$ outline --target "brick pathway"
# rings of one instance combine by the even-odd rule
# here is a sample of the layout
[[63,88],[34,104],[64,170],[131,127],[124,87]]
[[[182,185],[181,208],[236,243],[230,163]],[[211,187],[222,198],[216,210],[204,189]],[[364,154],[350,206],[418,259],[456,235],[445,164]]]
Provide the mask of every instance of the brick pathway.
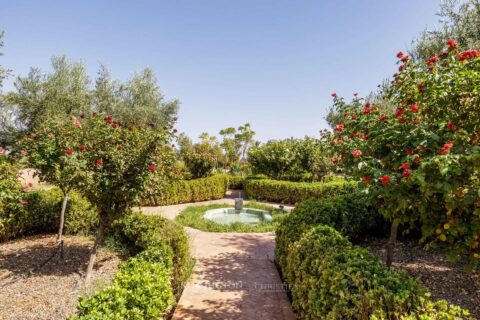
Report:
[[[185,288],[173,316],[173,320],[208,319],[271,320],[295,319],[288,299],[273,261],[274,255],[275,237],[274,233],[209,233],[190,228],[185,228],[190,237],[192,254],[196,259],[196,265],[192,276]],[[187,206],[192,204],[170,206],[141,208],[147,214],[160,214],[172,219]],[[232,199],[224,199],[196,204],[221,203],[232,203]]]

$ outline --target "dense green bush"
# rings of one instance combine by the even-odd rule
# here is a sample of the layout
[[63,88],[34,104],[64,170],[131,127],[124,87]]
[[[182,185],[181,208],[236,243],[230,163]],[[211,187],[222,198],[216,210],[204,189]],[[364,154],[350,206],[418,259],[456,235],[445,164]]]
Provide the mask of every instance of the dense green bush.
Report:
[[113,283],[91,297],[86,299],[80,299],[78,307],[78,317],[72,318],[77,320],[98,319],[156,319],[168,315],[174,304],[174,297],[171,284],[172,270],[172,252],[166,242],[153,242],[147,250],[121,264],[120,268],[114,278]]
[[132,255],[136,254],[145,250],[154,244],[160,241],[165,241],[171,248],[173,255],[173,264],[174,268],[172,276],[172,284],[175,294],[179,292],[183,284],[187,279],[190,273],[193,262],[189,252],[189,247],[188,238],[182,226],[174,222],[160,216],[146,216],[138,212],[126,214],[123,218],[116,221],[112,226],[112,232],[120,242],[126,245]]
[[[17,206],[4,211],[0,217],[0,241],[3,241],[21,236],[32,234],[54,232],[58,229],[59,219],[63,196],[61,191],[57,188],[47,190],[31,191],[22,195],[26,202],[25,206]],[[73,191],[69,196],[69,200],[66,211],[65,234],[89,234],[93,232],[98,223],[95,210],[89,202],[78,193]]]
[[351,239],[357,239],[361,236],[373,232],[381,232],[385,230],[386,223],[382,217],[375,209],[370,206],[366,205],[365,196],[358,192],[344,195],[329,199],[317,200],[308,200],[297,205],[290,215],[280,223],[276,230],[276,245],[275,252],[276,260],[281,269],[286,268],[287,255],[292,244],[299,240],[303,234],[318,225],[326,225],[331,226],[337,230],[343,235]]
[[293,244],[288,253],[286,268],[282,270],[285,279],[292,289],[292,305],[298,319],[412,319],[419,314],[425,314],[427,319],[463,319],[468,313],[460,308],[447,306],[445,302],[431,302],[425,289],[405,272],[384,267],[378,258],[369,253],[367,249],[354,246],[336,230],[328,226],[317,226],[303,235],[301,239]]
[[130,252],[133,257],[121,264],[119,271],[116,275],[112,284],[88,298],[80,300],[78,307],[78,317],[72,318],[77,320],[98,319],[157,319],[166,317],[171,311],[175,303],[175,298],[179,297],[184,284],[189,276],[194,263],[189,253],[187,235],[181,226],[160,216],[145,216],[138,212],[131,212],[114,222],[110,231],[110,237],[112,237]]
[[337,181],[325,183],[309,183],[281,181],[262,179],[247,179],[245,182],[245,190],[249,198],[257,200],[262,200],[282,203],[295,204],[299,202],[311,199],[323,199],[346,193],[350,193],[356,189],[356,182],[349,182]]
[[222,174],[218,174],[210,177],[190,180],[186,180],[174,181],[168,184],[160,191],[156,194],[147,198],[142,201],[142,205],[169,205],[183,203],[196,202],[223,198],[228,187],[236,183],[235,180],[231,180],[230,176]]

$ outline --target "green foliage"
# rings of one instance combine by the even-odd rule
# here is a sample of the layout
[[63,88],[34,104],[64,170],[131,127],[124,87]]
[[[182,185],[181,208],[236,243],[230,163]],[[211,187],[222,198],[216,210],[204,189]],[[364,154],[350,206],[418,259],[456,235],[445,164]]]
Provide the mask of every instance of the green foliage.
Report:
[[283,271],[286,267],[287,255],[290,250],[292,244],[299,240],[303,234],[316,226],[321,225],[331,226],[350,239],[357,239],[366,234],[376,233],[379,234],[384,231],[386,223],[380,214],[372,207],[367,204],[366,196],[358,192],[354,192],[329,199],[315,200],[309,200],[299,203],[295,208],[288,216],[288,218],[283,220],[276,229],[276,243],[275,254],[277,263]]
[[261,200],[282,203],[295,204],[310,199],[321,199],[328,198],[342,194],[351,192],[356,189],[357,182],[343,182],[315,183],[297,182],[281,181],[262,179],[247,179],[244,184],[246,193],[250,199]]
[[121,83],[112,79],[109,70],[102,66],[99,71],[94,90],[92,91],[93,103],[93,110],[102,113],[109,114],[126,126],[146,126],[150,125],[159,129],[170,125],[175,119],[179,106],[179,100],[167,101],[157,85],[157,80],[152,70],[147,68],[136,74],[126,83]]
[[160,242],[165,242],[171,248],[172,254],[173,271],[172,276],[172,286],[175,294],[181,292],[182,286],[190,274],[192,265],[192,260],[190,256],[188,240],[186,233],[180,225],[165,218],[158,216],[146,216],[138,212],[126,214],[122,219],[117,220],[112,226],[113,232],[129,249],[132,254],[141,252]]
[[142,205],[152,206],[161,205],[168,205],[182,203],[196,202],[223,198],[227,189],[231,184],[231,176],[220,174],[209,177],[191,180],[187,180],[173,181],[171,182],[156,194],[153,194],[149,197],[144,198],[142,201]]
[[305,139],[296,139],[272,140],[263,145],[261,145],[250,148],[248,155],[248,161],[252,168],[253,172],[260,174],[264,174],[274,179],[296,181],[319,181],[328,173],[331,159],[326,157],[328,150],[322,146],[321,141],[307,136]]
[[380,212],[390,219],[412,224],[418,222],[422,226],[423,240],[446,248],[453,257],[467,253],[473,263],[480,261],[480,195],[478,191],[480,187],[480,119],[478,115],[480,76],[480,51],[460,52],[455,41],[449,41],[447,50],[426,62],[414,63],[399,52],[400,73],[396,74],[391,87],[384,94],[396,107],[394,111],[380,109],[380,106],[358,98],[349,103],[338,97],[333,98],[336,111],[349,116],[345,122],[337,125],[334,133],[326,135],[336,152],[336,161],[343,167],[347,174],[357,180],[362,180],[361,186],[371,195],[370,199]]
[[192,145],[187,143],[188,140],[183,139],[183,149],[180,150],[180,154],[193,179],[203,178],[208,176],[217,168],[222,156],[220,147],[216,141],[216,137],[210,136],[206,133],[202,133],[200,136],[201,142]]
[[5,211],[10,210],[14,210],[20,206],[21,196],[22,187],[17,177],[18,173],[18,167],[9,161],[6,151],[3,147],[0,146],[0,213],[3,217]]
[[171,258],[172,254],[168,246],[163,246],[159,243],[153,245],[142,253],[135,257],[123,262],[111,285],[98,292],[89,298],[80,300],[78,307],[78,316],[71,319],[83,320],[92,319],[158,319],[167,315],[171,310],[174,303],[174,298],[170,281],[173,267],[167,263]]
[[175,303],[175,298],[179,298],[184,285],[190,274],[194,263],[189,252],[187,235],[181,226],[160,216],[146,216],[138,212],[129,212],[113,223],[110,235],[124,247],[134,256],[121,264],[120,269],[116,275],[112,284],[88,298],[81,298],[78,307],[78,316],[71,318],[76,320],[99,319],[155,319],[164,318],[169,315]]
[[267,205],[263,205],[253,202],[249,202],[246,207],[259,209],[268,211],[272,215],[273,221],[271,222],[262,222],[255,225],[252,225],[240,223],[235,223],[228,225],[219,224],[203,218],[204,214],[208,210],[220,208],[231,207],[231,205],[225,204],[218,204],[195,206],[189,206],[176,217],[176,221],[185,226],[191,227],[200,230],[210,232],[242,232],[246,233],[255,232],[267,232],[274,231],[279,224],[288,214],[283,210],[277,209]]
[[[58,227],[58,216],[62,203],[62,193],[58,188],[47,190],[32,191],[22,194],[22,199],[26,200],[26,204],[8,208],[1,213],[0,220],[0,241],[4,241],[10,239],[31,234],[54,232]],[[66,210],[65,234],[80,234],[85,235],[92,234],[98,224],[98,220],[96,211],[88,201],[75,191],[72,191],[69,196],[69,201]]]
[[[66,117],[69,115],[78,115],[84,113],[89,112],[91,108],[91,98],[88,87],[90,82],[86,73],[85,66],[81,63],[73,63],[64,56],[62,57],[53,57],[51,62],[53,71],[50,73],[43,73],[38,69],[32,68],[26,77],[18,77],[14,83],[16,91],[6,94],[6,102],[10,105],[15,116],[10,123],[4,123],[2,127],[7,131],[2,133],[14,139],[33,132],[40,124],[49,119],[57,117]],[[7,142],[12,143],[13,139]]]
[[384,267],[378,258],[370,254],[368,250],[352,245],[338,232],[331,227],[318,225],[302,236],[297,242],[293,243],[288,253],[286,266],[282,271],[285,278],[291,287],[292,305],[298,318],[303,319],[394,319],[409,318],[423,312],[432,318],[443,319],[463,319],[468,312],[456,307],[447,307],[445,302],[430,302],[425,289],[405,272]]
[[435,55],[443,49],[445,42],[449,39],[456,39],[462,49],[480,49],[480,0],[467,0],[463,1],[455,0],[443,0],[438,15],[440,18],[440,27],[435,30],[425,30],[418,39],[413,42],[413,46],[411,53],[417,61],[426,60]]

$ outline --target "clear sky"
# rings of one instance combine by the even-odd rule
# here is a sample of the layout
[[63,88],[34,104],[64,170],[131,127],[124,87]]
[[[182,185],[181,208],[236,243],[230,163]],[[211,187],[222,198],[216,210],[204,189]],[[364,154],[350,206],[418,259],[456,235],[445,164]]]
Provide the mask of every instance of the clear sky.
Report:
[[[398,50],[406,50],[414,38],[426,27],[435,27],[439,0],[220,0],[116,1],[83,0],[79,1],[23,0],[10,0],[0,3],[0,29],[6,32],[4,54],[0,59],[0,64],[13,70],[14,75],[25,75],[32,65],[48,71],[51,56],[66,54],[71,60],[82,60],[87,66],[90,75],[94,77],[100,64],[108,65],[116,79],[126,80],[136,71],[148,66],[155,71],[164,94],[169,98],[177,98],[181,100],[178,128],[194,138],[204,131],[215,134],[222,128],[250,122],[257,133],[256,138],[263,141],[274,138],[299,137],[316,134],[327,125],[324,118],[331,103],[331,91],[349,97],[355,92],[366,94],[396,70],[395,55]],[[12,89],[11,79],[3,89]]]

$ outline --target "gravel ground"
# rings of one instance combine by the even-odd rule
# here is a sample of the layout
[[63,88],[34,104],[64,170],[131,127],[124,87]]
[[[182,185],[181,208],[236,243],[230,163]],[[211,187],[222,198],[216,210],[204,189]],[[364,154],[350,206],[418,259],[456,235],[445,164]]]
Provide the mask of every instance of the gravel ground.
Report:
[[[444,254],[437,250],[431,249],[427,251],[415,241],[398,242],[395,251],[393,266],[404,269],[412,275],[419,278],[430,291],[434,300],[444,299],[452,304],[460,306],[470,311],[471,315],[480,320],[480,273],[465,272],[466,261],[452,262],[448,261]],[[372,251],[384,258],[387,239],[368,238],[359,245],[370,247]]]
[[65,256],[64,261],[57,255],[43,267],[31,273],[31,270],[38,266],[54,252],[55,235],[39,235],[0,244],[0,320],[21,319],[50,320],[63,319],[75,313],[78,296],[88,294],[105,286],[111,281],[121,258],[115,254],[106,250],[100,250],[95,268],[92,288],[87,292],[83,286],[83,276],[89,256],[89,251],[94,241],[88,237],[74,236],[64,236]]

